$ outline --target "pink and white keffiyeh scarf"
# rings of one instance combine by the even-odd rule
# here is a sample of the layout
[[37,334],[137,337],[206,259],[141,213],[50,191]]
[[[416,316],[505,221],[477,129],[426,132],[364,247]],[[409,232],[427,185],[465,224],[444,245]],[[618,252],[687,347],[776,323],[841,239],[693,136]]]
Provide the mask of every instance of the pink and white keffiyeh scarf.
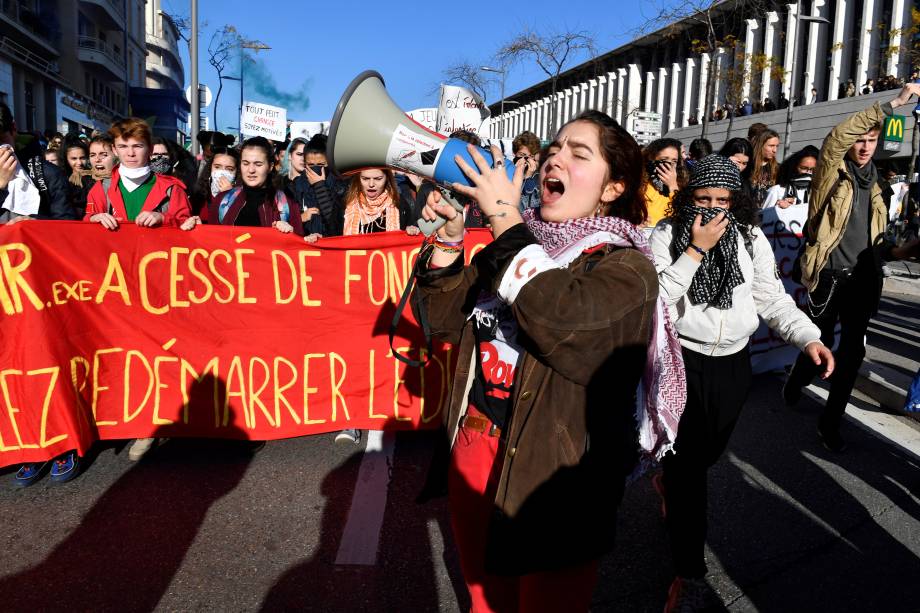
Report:
[[[663,299],[659,297],[656,304],[644,375],[639,386],[636,416],[640,447],[650,460],[658,461],[673,448],[677,434],[679,420],[686,402],[686,377],[678,335]],[[558,223],[542,221],[538,209],[529,209],[522,214],[528,227],[551,258],[562,266],[567,266],[586,250],[601,244],[610,244],[620,247],[635,248],[653,262],[653,256],[646,237],[636,226],[621,218],[607,216],[576,219]]]

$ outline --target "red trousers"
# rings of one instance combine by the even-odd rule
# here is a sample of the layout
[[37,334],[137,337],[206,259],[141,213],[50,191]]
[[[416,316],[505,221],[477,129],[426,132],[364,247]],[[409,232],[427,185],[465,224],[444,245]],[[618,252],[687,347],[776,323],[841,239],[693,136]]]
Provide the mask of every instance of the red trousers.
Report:
[[[562,570],[535,573],[521,576],[497,576],[485,572],[485,553],[489,522],[501,471],[501,461],[496,461],[500,438],[461,427],[453,448],[449,474],[449,506],[454,537],[458,547],[461,567],[472,601],[471,613],[547,613],[588,611],[597,577],[598,560]],[[482,417],[481,413],[470,407],[470,414]]]

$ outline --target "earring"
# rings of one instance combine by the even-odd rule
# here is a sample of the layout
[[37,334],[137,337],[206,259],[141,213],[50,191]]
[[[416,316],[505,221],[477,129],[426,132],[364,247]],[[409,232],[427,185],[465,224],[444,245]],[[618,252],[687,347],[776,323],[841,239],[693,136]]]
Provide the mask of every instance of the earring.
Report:
[[596,208],[594,213],[594,217],[599,217],[604,216],[604,212],[606,207],[608,203],[601,201]]

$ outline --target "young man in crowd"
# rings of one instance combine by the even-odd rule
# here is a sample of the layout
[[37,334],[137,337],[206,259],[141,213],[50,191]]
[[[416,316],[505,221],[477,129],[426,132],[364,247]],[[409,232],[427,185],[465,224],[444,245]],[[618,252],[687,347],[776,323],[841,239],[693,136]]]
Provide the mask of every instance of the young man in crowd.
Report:
[[[109,131],[119,163],[112,171],[110,178],[97,182],[88,195],[85,221],[97,223],[111,231],[117,230],[121,223],[132,222],[139,227],[178,226],[190,216],[190,204],[183,184],[179,179],[151,172],[149,161],[152,148],[152,134],[150,128],[142,119],[128,118],[115,123]],[[153,446],[155,438],[136,439],[129,451],[128,458],[137,461]]]
[[[907,104],[911,96],[920,94],[920,84],[909,84],[889,103],[878,103],[853,115],[834,128],[824,141],[813,177],[809,216],[805,231],[806,241],[799,257],[802,284],[808,291],[807,310],[814,323],[820,328],[825,345],[832,346],[836,324],[840,324],[840,340],[835,355],[837,362],[828,398],[819,421],[818,432],[824,445],[831,451],[841,452],[847,447],[840,433],[840,424],[860,366],[865,355],[865,337],[869,321],[877,309],[881,294],[883,260],[903,258],[908,252],[886,242],[887,209],[878,180],[878,173],[872,159],[877,147],[884,120],[893,113],[893,109]],[[811,382],[817,371],[813,363],[800,357],[795,363],[783,390],[784,399],[790,407],[798,402],[803,388]]]

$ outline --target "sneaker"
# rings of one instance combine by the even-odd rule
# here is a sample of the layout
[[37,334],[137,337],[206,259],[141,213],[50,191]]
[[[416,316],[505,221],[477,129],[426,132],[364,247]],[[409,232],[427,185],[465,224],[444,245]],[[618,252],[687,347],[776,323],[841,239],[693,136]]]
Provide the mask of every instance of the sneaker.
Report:
[[361,434],[360,430],[354,429],[347,429],[339,432],[335,437],[335,443],[347,443],[358,444],[361,440]]
[[782,396],[787,408],[793,408],[798,404],[802,396],[802,388],[794,385],[790,383],[790,379],[788,376],[782,388]]
[[138,461],[152,448],[156,441],[156,438],[143,438],[141,439],[136,439],[134,443],[131,446],[128,453],[128,459],[132,461]]
[[845,451],[847,447],[846,442],[844,441],[837,428],[830,428],[819,425],[817,429],[817,432],[821,441],[825,448],[834,453],[841,453]]
[[665,490],[663,482],[663,474],[659,470],[652,478],[652,485],[659,496],[661,501],[661,509],[660,509],[662,518],[666,519],[667,516],[666,511]]
[[44,461],[46,462],[31,463],[23,464],[16,473],[14,477],[14,485],[18,487],[27,487],[38,481],[43,475],[46,469],[52,461]]
[[893,275],[893,271],[892,270],[887,264],[883,264],[881,268],[882,268],[882,274],[883,278],[888,278],[892,276]]
[[692,579],[676,577],[668,590],[668,598],[664,608],[664,613],[693,613],[703,611],[720,610],[719,598],[704,579]]
[[80,458],[75,451],[70,451],[55,459],[51,468],[50,475],[50,481],[58,483],[63,483],[71,480],[79,474]]

